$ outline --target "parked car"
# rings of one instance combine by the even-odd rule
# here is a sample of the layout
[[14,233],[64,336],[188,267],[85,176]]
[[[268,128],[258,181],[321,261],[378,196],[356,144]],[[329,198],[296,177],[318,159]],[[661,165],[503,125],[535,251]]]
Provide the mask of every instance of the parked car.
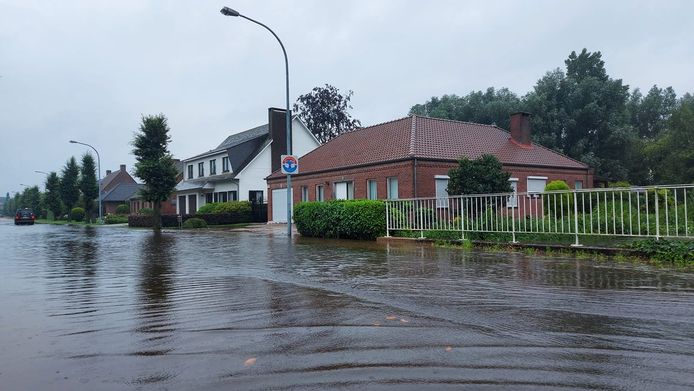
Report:
[[15,225],[25,224],[32,225],[34,224],[36,217],[32,210],[28,208],[24,208],[16,210],[15,219]]

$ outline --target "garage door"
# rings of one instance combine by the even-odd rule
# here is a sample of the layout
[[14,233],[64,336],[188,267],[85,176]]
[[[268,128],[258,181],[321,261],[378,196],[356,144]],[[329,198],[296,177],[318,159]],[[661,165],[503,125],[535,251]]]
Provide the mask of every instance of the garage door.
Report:
[[[285,223],[287,222],[287,194],[286,189],[273,189],[272,192],[272,221]],[[293,198],[293,191],[292,196]]]

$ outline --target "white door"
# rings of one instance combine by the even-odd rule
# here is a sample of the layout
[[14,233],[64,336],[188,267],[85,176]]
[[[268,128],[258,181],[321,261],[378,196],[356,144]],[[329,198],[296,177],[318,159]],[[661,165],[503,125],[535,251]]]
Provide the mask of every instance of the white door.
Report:
[[[287,193],[286,189],[272,189],[272,221],[278,223],[287,223]],[[293,204],[292,209],[293,211]],[[292,194],[293,197],[293,191]]]

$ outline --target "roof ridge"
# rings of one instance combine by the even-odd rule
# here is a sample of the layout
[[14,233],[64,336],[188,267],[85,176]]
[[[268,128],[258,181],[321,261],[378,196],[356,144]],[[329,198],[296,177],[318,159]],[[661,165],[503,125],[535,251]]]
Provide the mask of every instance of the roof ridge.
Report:
[[[591,166],[586,163],[573,158],[563,153],[549,148],[541,144],[534,142],[531,139],[531,145],[537,147],[541,148],[549,152],[557,154],[570,160],[580,164],[588,168]],[[495,125],[494,126],[494,127],[506,133],[510,135],[510,131],[506,130]]]
[[498,128],[498,126],[494,124],[486,124],[475,122],[467,121],[453,120],[455,119],[440,118],[427,116],[423,116],[419,115],[420,118],[435,120],[448,122],[459,123],[475,125],[490,127],[494,127]]
[[416,127],[417,123],[416,118],[418,117],[414,114],[412,115],[411,116],[411,127],[410,136],[409,155],[414,157],[415,153],[416,133]]

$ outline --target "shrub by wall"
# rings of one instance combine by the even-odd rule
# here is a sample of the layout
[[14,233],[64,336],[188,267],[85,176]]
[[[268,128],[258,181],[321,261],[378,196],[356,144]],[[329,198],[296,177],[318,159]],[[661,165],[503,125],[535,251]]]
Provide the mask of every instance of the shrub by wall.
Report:
[[192,217],[194,218],[190,218],[183,223],[183,228],[192,229],[202,228],[206,228],[208,226],[207,225],[206,221],[200,218]]
[[80,222],[84,219],[85,215],[85,210],[80,207],[76,207],[71,210],[71,218],[75,221]]
[[117,224],[128,223],[128,217],[126,216],[121,215],[107,214],[104,219],[104,223],[107,224]]
[[252,207],[251,203],[247,201],[230,201],[228,202],[216,202],[208,203],[204,205],[198,209],[197,214],[201,215],[214,214],[220,214],[224,213],[229,214],[233,214],[246,215],[251,213]]
[[121,204],[116,207],[116,214],[121,215],[126,215],[130,213],[130,208],[128,204]]
[[313,237],[336,238],[366,240],[372,240],[385,234],[386,219],[385,214],[385,205],[382,201],[372,200],[334,200],[326,202],[307,202],[296,205],[294,209],[294,219],[297,229],[301,235]]

